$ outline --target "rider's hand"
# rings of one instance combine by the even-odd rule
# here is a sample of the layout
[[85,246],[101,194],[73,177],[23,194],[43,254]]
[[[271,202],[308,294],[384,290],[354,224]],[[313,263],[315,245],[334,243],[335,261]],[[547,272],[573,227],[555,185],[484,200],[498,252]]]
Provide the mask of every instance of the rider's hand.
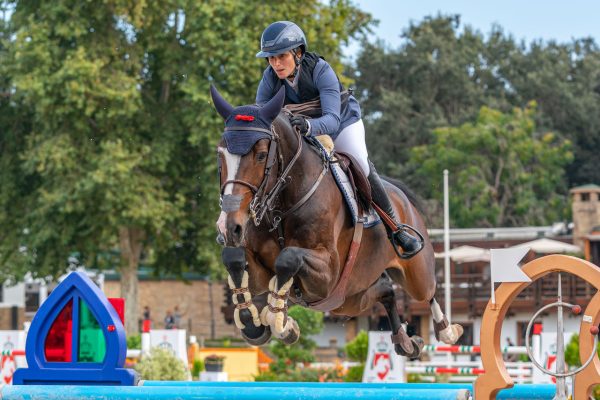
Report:
[[307,135],[308,134],[310,129],[310,125],[308,121],[305,117],[299,116],[293,116],[290,120],[291,125],[298,128],[299,132],[303,135]]

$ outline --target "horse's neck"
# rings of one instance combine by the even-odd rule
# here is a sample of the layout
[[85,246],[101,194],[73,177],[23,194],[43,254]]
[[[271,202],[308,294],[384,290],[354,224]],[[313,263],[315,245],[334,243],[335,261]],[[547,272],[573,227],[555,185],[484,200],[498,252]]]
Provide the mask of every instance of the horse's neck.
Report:
[[[301,138],[302,144],[302,149],[298,158],[295,162],[289,173],[291,177],[291,183],[286,186],[281,195],[281,200],[288,205],[300,199],[310,188],[318,177],[322,170],[323,166],[322,161],[317,153],[308,142]],[[285,113],[281,113],[274,122],[274,127],[280,138],[281,153],[283,158],[283,163],[281,167],[284,169],[289,165],[296,153],[298,148],[298,137],[291,127],[288,121],[288,117]]]

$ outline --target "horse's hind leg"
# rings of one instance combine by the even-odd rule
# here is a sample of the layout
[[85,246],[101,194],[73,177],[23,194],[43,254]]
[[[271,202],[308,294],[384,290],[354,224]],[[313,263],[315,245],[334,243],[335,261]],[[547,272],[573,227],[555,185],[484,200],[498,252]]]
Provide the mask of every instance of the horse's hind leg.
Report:
[[461,325],[457,324],[450,324],[446,316],[441,309],[434,297],[430,301],[430,306],[433,318],[434,332],[436,339],[446,344],[455,344],[462,335],[463,333],[463,329]]
[[233,293],[232,298],[233,302],[236,306],[234,313],[234,320],[236,325],[241,331],[243,337],[249,344],[258,346],[267,342],[271,337],[270,327],[262,324],[257,307],[254,303],[249,288],[249,278],[248,274],[245,249],[240,247],[225,247],[222,252],[222,260],[229,274],[228,279],[229,286]]
[[[424,345],[423,339],[416,335],[409,337],[404,328],[401,321],[399,311],[397,308],[396,296],[393,287],[393,283],[387,274],[383,274],[379,279],[368,291],[365,295],[379,302],[384,306],[392,329],[392,340],[397,354],[411,358],[418,358]],[[366,302],[370,302],[367,297]]]

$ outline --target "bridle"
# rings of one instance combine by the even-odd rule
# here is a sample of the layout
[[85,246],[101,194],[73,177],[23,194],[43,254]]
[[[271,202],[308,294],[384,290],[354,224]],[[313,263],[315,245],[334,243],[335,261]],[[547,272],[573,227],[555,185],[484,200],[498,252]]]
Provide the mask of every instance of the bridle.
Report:
[[[280,136],[271,124],[271,129],[252,127],[227,127],[224,131],[256,131],[265,133],[269,136],[270,144],[263,178],[258,188],[245,180],[231,179],[226,181],[220,186],[223,208],[232,203],[239,203],[242,199],[234,199],[232,195],[222,195],[227,184],[239,184],[248,188],[254,194],[249,206],[250,216],[257,228],[266,216],[271,225],[268,231],[278,230],[278,240],[280,247],[284,247],[283,229],[280,222],[305,204],[318,188],[329,167],[327,160],[323,156],[323,167],[322,171],[312,186],[303,197],[285,212],[276,209],[277,201],[285,186],[291,182],[290,172],[300,156],[303,146],[303,139],[298,129],[294,129],[298,145],[296,150],[286,167],[282,170],[283,162],[283,157],[280,147]],[[267,189],[269,179],[276,161],[278,162],[278,173],[275,182],[271,188]]]

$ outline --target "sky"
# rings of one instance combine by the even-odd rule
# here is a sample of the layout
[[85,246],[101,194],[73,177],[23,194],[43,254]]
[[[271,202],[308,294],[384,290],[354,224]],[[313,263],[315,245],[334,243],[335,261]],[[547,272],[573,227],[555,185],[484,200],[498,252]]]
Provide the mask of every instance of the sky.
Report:
[[[500,1],[470,0],[352,0],[359,8],[372,14],[374,18],[379,20],[379,26],[374,28],[373,40],[382,38],[391,48],[397,48],[401,42],[400,35],[409,25],[409,21],[420,22],[426,16],[437,15],[440,11],[443,15],[454,14],[461,14],[461,26],[468,25],[485,34],[489,33],[494,23],[500,25],[506,33],[510,33],[518,40],[524,39],[528,43],[535,39],[554,40],[561,42],[570,42],[572,38],[593,37],[600,45],[600,0],[504,0]],[[358,43],[353,43],[343,51],[349,59],[354,59],[359,48]]]

